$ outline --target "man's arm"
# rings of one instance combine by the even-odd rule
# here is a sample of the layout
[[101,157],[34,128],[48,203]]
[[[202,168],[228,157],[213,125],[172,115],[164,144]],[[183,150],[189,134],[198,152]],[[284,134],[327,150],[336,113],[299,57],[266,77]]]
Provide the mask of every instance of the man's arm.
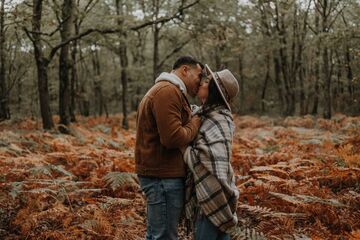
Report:
[[157,92],[153,99],[153,111],[157,125],[160,137],[160,141],[165,147],[170,148],[178,148],[184,146],[188,144],[193,140],[197,133],[201,123],[201,119],[197,116],[193,117],[190,122],[183,126],[181,116],[181,111],[183,107],[182,103],[181,94],[178,90],[172,87],[164,87]]

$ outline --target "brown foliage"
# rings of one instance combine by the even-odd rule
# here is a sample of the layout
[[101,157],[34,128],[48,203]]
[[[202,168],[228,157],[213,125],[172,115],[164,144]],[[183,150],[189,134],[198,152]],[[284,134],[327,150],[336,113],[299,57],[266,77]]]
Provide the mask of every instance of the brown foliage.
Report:
[[[121,116],[82,118],[70,128],[71,135],[63,135],[56,132],[42,132],[39,122],[30,119],[7,125],[1,124],[0,151],[0,239],[143,239],[145,234],[145,203],[134,176],[134,155],[135,133],[133,129],[128,131],[121,130]],[[236,175],[237,185],[241,191],[237,213],[239,217],[239,230],[234,236],[238,239],[262,239],[255,236],[264,236],[271,239],[360,239],[360,134],[360,118],[348,117],[340,115],[331,120],[317,119],[309,116],[277,119],[235,116],[236,132],[233,147],[233,157],[232,161]],[[181,239],[189,239],[185,235],[181,227]],[[134,126],[134,118],[129,125]]]

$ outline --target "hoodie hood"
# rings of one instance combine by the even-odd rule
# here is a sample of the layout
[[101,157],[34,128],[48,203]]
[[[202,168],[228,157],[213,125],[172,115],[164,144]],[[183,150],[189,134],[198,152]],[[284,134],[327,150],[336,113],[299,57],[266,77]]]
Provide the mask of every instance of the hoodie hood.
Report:
[[164,72],[160,74],[158,78],[156,78],[155,83],[159,82],[160,81],[166,81],[170,82],[178,87],[181,91],[183,93],[186,95],[187,94],[187,90],[185,85],[184,82],[176,75],[177,74]]

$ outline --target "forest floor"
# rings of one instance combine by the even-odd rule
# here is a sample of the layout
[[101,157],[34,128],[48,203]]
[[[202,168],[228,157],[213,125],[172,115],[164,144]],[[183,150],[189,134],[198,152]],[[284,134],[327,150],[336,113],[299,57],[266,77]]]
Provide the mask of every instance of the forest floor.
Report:
[[[78,123],[71,125],[71,135],[43,131],[39,122],[34,120],[3,122],[0,126],[0,239],[125,239],[144,239],[146,222],[145,201],[140,191],[134,169],[134,145],[135,141],[134,116],[130,122],[130,131],[121,130],[121,116],[117,116],[78,119]],[[237,185],[241,191],[237,213],[239,217],[239,227],[233,239],[360,239],[360,117],[351,117],[337,115],[331,120],[320,119],[309,116],[280,119],[247,116],[235,117],[236,131],[233,147],[233,157],[232,162],[237,178]],[[181,229],[180,239],[189,239]]]

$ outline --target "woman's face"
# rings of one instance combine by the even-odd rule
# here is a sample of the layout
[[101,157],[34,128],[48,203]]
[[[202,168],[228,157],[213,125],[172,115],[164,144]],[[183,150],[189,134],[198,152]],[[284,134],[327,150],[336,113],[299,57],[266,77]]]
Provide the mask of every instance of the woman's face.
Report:
[[208,97],[209,93],[209,84],[210,80],[206,78],[207,79],[203,79],[200,83],[199,90],[197,94],[197,96],[199,100],[202,103],[200,104],[204,104],[206,101]]

